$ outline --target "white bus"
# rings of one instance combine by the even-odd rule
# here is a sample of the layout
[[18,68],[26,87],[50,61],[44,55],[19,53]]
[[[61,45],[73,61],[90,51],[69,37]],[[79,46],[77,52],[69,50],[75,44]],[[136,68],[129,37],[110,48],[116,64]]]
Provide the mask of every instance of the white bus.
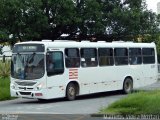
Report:
[[76,96],[88,94],[108,91],[121,90],[125,93],[130,93],[133,89],[151,84],[157,81],[157,75],[158,71],[157,64],[157,55],[155,43],[144,43],[122,42],[76,42],[70,41],[66,42],[50,41],[44,41],[32,42],[24,42],[15,44],[13,48],[12,54],[11,69],[11,81],[10,86],[11,96],[19,97],[32,98],[36,98],[40,100],[47,99],[66,97],[70,100],[74,100]]

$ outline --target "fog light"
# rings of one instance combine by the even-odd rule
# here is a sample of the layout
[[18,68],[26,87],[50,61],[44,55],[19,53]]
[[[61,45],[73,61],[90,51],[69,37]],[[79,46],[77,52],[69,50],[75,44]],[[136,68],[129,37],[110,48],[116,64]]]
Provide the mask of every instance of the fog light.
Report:
[[43,94],[41,93],[35,93],[35,96],[43,96]]

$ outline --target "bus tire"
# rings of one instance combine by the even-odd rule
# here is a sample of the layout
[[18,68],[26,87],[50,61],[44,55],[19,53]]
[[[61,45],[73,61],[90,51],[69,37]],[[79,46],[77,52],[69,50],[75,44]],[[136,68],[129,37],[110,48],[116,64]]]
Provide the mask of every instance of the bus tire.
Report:
[[123,87],[123,92],[124,94],[128,94],[132,92],[133,90],[133,80],[129,77],[128,77],[124,80]]
[[66,90],[66,95],[67,99],[71,101],[72,99],[73,101],[76,97],[76,87],[74,83],[69,83]]

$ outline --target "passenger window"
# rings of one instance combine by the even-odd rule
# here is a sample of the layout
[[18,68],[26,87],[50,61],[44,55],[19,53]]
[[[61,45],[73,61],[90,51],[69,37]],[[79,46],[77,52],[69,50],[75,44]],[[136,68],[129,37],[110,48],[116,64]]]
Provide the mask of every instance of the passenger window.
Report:
[[115,65],[127,65],[128,63],[128,52],[127,48],[116,48],[114,49],[115,61]]
[[141,48],[130,48],[129,51],[129,62],[131,65],[135,65],[140,64],[142,63],[142,59]]
[[99,65],[102,66],[109,66],[114,64],[113,53],[113,49],[111,48],[100,48],[98,49],[99,59]]
[[97,56],[97,49],[95,48],[82,48],[81,51],[81,63],[82,67],[93,67],[98,65]]
[[53,52],[49,52],[48,51],[46,61],[48,62],[46,63],[47,69],[47,75],[49,76],[58,74],[62,74],[64,71],[63,55],[63,53],[59,51],[55,51]]
[[65,63],[67,68],[75,68],[80,66],[80,62],[79,49],[77,48],[68,48],[66,49],[65,50]]
[[143,59],[143,63],[146,64],[151,64],[155,63],[155,53],[154,48],[143,48],[142,51]]

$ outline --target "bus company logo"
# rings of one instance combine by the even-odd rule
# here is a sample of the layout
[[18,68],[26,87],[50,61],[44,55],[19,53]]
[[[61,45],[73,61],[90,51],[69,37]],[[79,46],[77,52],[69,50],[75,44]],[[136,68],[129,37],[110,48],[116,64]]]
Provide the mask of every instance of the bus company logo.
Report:
[[69,79],[78,79],[78,69],[69,69]]

